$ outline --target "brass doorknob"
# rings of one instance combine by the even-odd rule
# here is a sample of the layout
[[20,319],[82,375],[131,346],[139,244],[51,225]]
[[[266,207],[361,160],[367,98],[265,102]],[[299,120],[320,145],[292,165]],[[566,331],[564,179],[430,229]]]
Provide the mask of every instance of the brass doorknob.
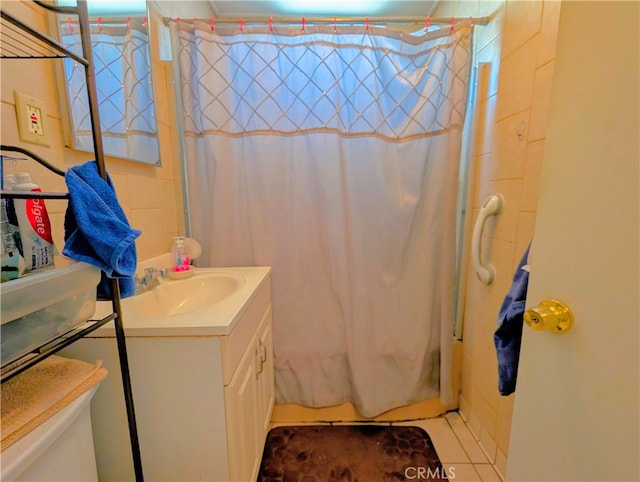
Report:
[[573,314],[567,305],[557,300],[544,300],[537,306],[526,310],[524,314],[524,320],[531,329],[538,330],[544,330],[556,333],[563,333],[567,331],[572,327],[573,321]]

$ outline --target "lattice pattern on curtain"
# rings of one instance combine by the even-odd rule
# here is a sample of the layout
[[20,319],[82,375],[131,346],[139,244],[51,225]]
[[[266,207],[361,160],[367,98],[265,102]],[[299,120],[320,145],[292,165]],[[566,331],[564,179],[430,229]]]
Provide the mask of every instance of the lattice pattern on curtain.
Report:
[[[119,157],[131,158],[153,163],[158,162],[157,134],[149,49],[149,38],[146,23],[141,19],[129,19],[128,25],[91,25],[91,39],[102,134],[106,154]],[[65,59],[65,73],[75,148],[93,150],[91,142],[91,123],[86,90],[84,67],[71,59]],[[82,53],[80,34],[77,28],[72,28],[65,22],[61,22],[62,43],[76,53]]]
[[332,132],[349,137],[376,136],[394,142],[434,135],[455,127],[461,129],[465,113],[469,74],[469,61],[451,62],[452,57],[468,60],[471,54],[469,26],[463,25],[452,35],[434,34],[421,38],[395,33],[402,40],[395,49],[383,38],[392,34],[382,28],[344,27],[339,35],[325,27],[314,27],[302,33],[299,29],[281,28],[272,34],[260,27],[246,28],[244,34],[225,36],[196,21],[194,26],[178,23],[180,44],[179,59],[181,66],[186,135],[195,136],[218,134],[230,136],[260,134],[299,135],[314,132]]

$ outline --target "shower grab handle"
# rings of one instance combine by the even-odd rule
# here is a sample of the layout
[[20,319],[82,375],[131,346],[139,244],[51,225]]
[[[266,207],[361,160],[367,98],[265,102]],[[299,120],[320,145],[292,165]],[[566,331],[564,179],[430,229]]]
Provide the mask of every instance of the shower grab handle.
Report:
[[497,215],[501,213],[504,203],[503,197],[499,194],[493,194],[486,199],[481,208],[475,223],[472,236],[472,243],[471,247],[472,255],[472,263],[477,276],[482,282],[488,285],[492,283],[495,277],[495,269],[492,264],[483,262],[481,252],[482,238],[485,224],[489,217]]

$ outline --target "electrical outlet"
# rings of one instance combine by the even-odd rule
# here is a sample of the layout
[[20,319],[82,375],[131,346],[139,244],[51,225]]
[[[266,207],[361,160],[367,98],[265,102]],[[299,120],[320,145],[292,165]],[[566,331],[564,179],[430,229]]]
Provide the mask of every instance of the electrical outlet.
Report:
[[44,131],[43,127],[41,110],[36,107],[31,105],[27,105],[27,112],[29,116],[30,123],[29,124],[29,132],[40,136],[44,136]]
[[49,146],[48,131],[46,125],[46,115],[44,103],[42,101],[18,92],[14,90],[14,95],[18,126],[20,140],[40,145]]

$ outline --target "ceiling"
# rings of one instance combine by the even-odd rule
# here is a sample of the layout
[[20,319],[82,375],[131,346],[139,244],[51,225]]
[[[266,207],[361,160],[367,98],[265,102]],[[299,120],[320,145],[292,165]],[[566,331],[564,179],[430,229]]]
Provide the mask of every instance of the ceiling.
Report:
[[299,16],[318,17],[346,17],[351,16],[377,18],[375,17],[425,17],[432,14],[439,0],[396,0],[378,1],[356,0],[283,0],[279,1],[269,0],[247,1],[239,0],[208,0],[217,17],[295,17]]

